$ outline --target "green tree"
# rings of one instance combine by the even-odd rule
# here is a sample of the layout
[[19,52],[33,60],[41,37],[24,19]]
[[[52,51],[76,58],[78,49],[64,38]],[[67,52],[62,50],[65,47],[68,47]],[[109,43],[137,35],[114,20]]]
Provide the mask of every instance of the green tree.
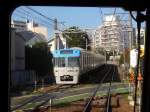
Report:
[[125,62],[129,64],[130,62],[130,51],[127,47],[124,52]]
[[27,45],[25,51],[26,57],[26,62],[25,60],[26,68],[26,69],[30,70],[34,70],[39,74],[37,75],[42,76],[49,75],[47,74],[53,75],[53,70],[52,59],[52,55],[48,48],[48,46],[46,42],[39,42],[35,43],[32,47],[32,48],[28,46]]
[[[79,47],[85,49],[86,49],[86,40],[87,38],[87,46],[89,43],[88,35],[80,29],[78,27],[74,26],[72,27],[71,27],[63,31],[63,36],[66,37],[68,47],[70,48],[71,47]],[[88,46],[87,48],[90,49]]]
[[95,49],[95,53],[96,53],[100,54],[105,55],[105,51],[106,52],[104,48],[102,47],[98,47],[100,48]]
[[119,63],[120,65],[124,63],[124,55],[122,54],[120,54],[120,58]]

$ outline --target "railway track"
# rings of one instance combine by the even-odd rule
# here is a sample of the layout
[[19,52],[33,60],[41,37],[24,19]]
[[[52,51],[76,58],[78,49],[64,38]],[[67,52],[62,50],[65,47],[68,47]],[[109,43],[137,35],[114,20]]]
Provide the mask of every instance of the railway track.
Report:
[[83,112],[90,112],[91,110],[91,104],[93,100],[96,95],[97,92],[101,86],[101,85],[104,81],[106,78],[110,76],[111,77],[109,81],[109,85],[107,97],[107,101],[105,102],[107,102],[105,108],[106,106],[106,108],[105,112],[109,112],[110,107],[111,95],[110,91],[111,89],[111,83],[113,80],[113,79],[115,72],[116,68],[114,66],[114,69],[111,65],[111,67],[108,67],[105,71],[105,75],[104,76],[97,87],[96,88],[91,96],[88,101],[87,101],[85,106],[84,107]]
[[106,111],[104,112],[111,112],[111,105],[110,107],[111,103],[111,86],[113,79],[114,81],[114,77],[116,69],[114,66],[114,70],[111,72],[113,72],[111,78],[109,85],[107,98],[106,109]]
[[[27,105],[31,103],[34,103],[32,104],[39,102],[40,102],[39,104],[35,106],[31,109],[29,107],[28,112],[34,112],[34,111],[48,103],[49,103],[50,99],[56,96],[52,96],[48,93],[44,93],[44,94],[34,97],[33,97],[29,100],[25,102],[24,101],[21,105],[17,107],[12,109],[12,111],[17,110],[26,110],[24,111],[28,110],[24,108]],[[101,84],[101,82],[102,84],[104,80],[109,76],[109,72],[111,71],[112,67],[106,66],[105,68],[107,69],[102,69],[101,71],[97,71],[94,73],[101,74],[105,74],[105,75],[101,81],[100,82],[99,86],[95,89],[94,90],[94,95],[91,96],[93,97],[89,100],[92,100],[88,103],[86,104],[90,105],[90,102],[91,104],[93,98],[98,90]],[[68,89],[73,87],[73,85],[59,85],[58,87],[57,85],[56,91],[56,93],[58,89],[63,95],[63,91],[64,92]],[[39,101],[44,101],[42,102]],[[87,107],[88,109],[88,106]]]
[[[52,96],[47,92],[48,93],[44,93],[40,95],[31,97],[31,98],[24,101],[20,104],[12,108],[11,111],[22,110],[24,110],[24,106],[25,107],[29,104],[37,102],[40,102],[41,99],[43,101],[44,98],[44,102],[43,102],[38,105],[34,107],[37,108],[43,105],[48,102],[50,98],[53,98],[53,96]],[[68,89],[74,86],[72,85],[58,85],[55,89],[54,93],[55,92],[59,91],[63,92]]]

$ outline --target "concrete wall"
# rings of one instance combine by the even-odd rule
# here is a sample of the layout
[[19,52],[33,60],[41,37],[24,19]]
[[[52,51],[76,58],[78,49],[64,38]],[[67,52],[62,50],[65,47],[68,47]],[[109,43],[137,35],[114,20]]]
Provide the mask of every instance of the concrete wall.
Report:
[[11,59],[11,71],[15,70],[15,33],[14,29],[11,29],[11,34],[10,38],[11,42],[10,44],[12,45],[10,47],[11,51],[11,55],[10,53]]
[[35,75],[35,71],[29,71],[25,70],[25,41],[23,37],[13,29],[11,29],[11,44],[10,42],[11,46],[10,45],[11,49],[11,75],[10,73],[11,77],[11,86],[14,87],[18,85],[33,84],[35,79],[36,73]]
[[24,70],[25,68],[25,42],[24,38],[19,35],[16,33],[15,44],[16,42],[15,47],[15,57],[16,61],[15,59],[16,63],[15,66],[16,70]]
[[25,41],[23,37],[22,38],[20,34],[19,36],[19,34],[15,32],[16,31],[12,29],[11,32],[11,70],[13,71],[20,70],[24,70],[25,68]]

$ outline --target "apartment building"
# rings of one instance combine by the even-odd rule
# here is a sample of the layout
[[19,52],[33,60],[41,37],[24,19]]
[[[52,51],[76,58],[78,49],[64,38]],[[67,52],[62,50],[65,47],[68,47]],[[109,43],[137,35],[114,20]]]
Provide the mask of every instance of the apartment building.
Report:
[[127,27],[125,27],[125,25],[121,23],[121,21],[119,17],[120,16],[112,15],[108,15],[110,16],[105,16],[103,21],[104,21],[102,25],[97,28],[95,34],[93,41],[93,47],[96,49],[101,47],[108,51],[113,51],[111,50],[118,52],[116,53],[120,53],[123,52],[124,48],[128,48],[129,46],[129,40],[130,42],[129,36],[130,38],[129,33],[129,28]]

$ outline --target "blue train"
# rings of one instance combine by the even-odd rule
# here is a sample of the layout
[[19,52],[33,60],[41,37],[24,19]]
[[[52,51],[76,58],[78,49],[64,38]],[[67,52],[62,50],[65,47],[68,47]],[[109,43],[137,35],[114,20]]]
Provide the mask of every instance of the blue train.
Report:
[[64,49],[56,50],[52,53],[53,55],[54,73],[56,81],[56,84],[76,84],[80,81],[79,80],[80,75],[84,74],[84,73],[96,68],[97,67],[101,66],[101,65],[105,64],[105,57],[103,55],[91,53],[92,52],[88,52],[81,48],[70,48],[68,49]]

